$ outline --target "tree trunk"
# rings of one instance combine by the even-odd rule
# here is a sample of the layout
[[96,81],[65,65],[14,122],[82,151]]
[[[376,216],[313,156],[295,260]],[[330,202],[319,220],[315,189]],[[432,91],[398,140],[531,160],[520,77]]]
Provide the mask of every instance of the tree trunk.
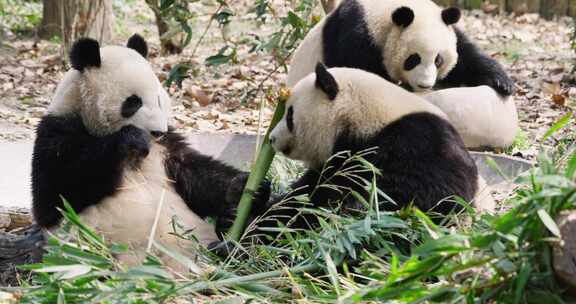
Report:
[[89,37],[95,39],[101,43],[107,42],[111,40],[113,35],[113,15],[112,0],[43,0],[43,17],[40,30],[41,37],[48,38],[58,35],[62,38],[63,45],[61,50],[64,59],[73,41],[81,37]]
[[502,17],[503,16],[506,14],[506,0],[499,0],[498,3],[499,13]]
[[173,38],[166,35],[169,31],[169,26],[167,22],[162,15],[159,4],[159,0],[146,0],[146,2],[155,15],[155,18],[162,50],[163,53],[172,54],[178,54],[182,52],[182,46],[178,43],[174,42]]
[[49,39],[57,35],[60,35],[61,21],[60,13],[59,0],[43,0],[43,14],[42,21],[40,25],[39,32],[40,37],[44,39]]
[[112,0],[80,0],[68,1],[64,0],[66,5],[61,6],[61,15],[62,19],[61,28],[63,40],[63,50],[64,54],[68,54],[70,48],[73,42],[79,38],[86,37],[92,38],[100,42],[101,44],[112,40],[113,25],[113,19]]

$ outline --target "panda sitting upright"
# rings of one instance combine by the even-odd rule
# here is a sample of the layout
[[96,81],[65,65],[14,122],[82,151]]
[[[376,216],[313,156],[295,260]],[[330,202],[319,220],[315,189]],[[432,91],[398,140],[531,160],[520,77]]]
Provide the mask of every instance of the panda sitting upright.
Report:
[[[303,161],[309,169],[292,186],[293,192],[272,201],[269,208],[282,201],[294,208],[270,208],[267,216],[261,220],[259,227],[276,226],[276,220],[290,219],[292,228],[304,228],[315,221],[315,216],[297,215],[300,211],[298,203],[289,198],[307,194],[312,205],[319,207],[329,207],[329,202],[345,202],[344,206],[353,209],[362,207],[351,203],[358,200],[350,192],[354,191],[361,195],[367,195],[365,182],[376,178],[376,187],[393,200],[394,204],[382,198],[381,210],[397,210],[412,202],[422,210],[445,215],[453,211],[461,210],[463,206],[448,198],[459,196],[479,209],[490,210],[494,207],[494,202],[486,191],[484,182],[478,174],[476,165],[464,146],[463,141],[438,108],[419,97],[373,74],[358,69],[342,68],[327,68],[319,62],[314,73],[309,75],[296,84],[286,105],[287,109],[285,116],[271,132],[270,141],[275,150],[292,159]],[[376,147],[374,151],[364,153],[363,158],[376,168],[379,174],[366,170],[361,170],[363,162],[352,160],[336,155],[345,151],[355,154]]]
[[[134,35],[129,39],[127,47],[109,46],[103,48],[93,39],[80,39],[72,47],[70,57],[72,68],[59,85],[47,115],[43,117],[37,129],[32,165],[33,212],[36,224],[50,231],[57,227],[62,217],[57,208],[62,208],[62,198],[66,199],[80,216],[84,223],[94,228],[109,241],[131,245],[131,252],[119,258],[132,265],[142,260],[153,227],[157,227],[154,237],[157,242],[177,250],[184,241],[174,234],[173,227],[181,227],[183,232],[191,232],[203,246],[219,240],[218,233],[226,230],[235,216],[235,211],[248,174],[231,167],[191,149],[182,137],[174,132],[168,125],[170,110],[170,98],[159,82],[147,60],[148,46],[140,36]],[[266,202],[269,195],[269,184],[263,183],[255,202]],[[216,228],[203,219],[208,216],[217,216]],[[169,266],[178,267],[177,263],[167,257],[162,257]]]
[[344,67],[357,68],[377,74],[390,81],[404,83],[416,92],[429,90],[437,85],[444,88],[465,86],[470,87],[487,85],[504,97],[513,94],[514,84],[500,65],[493,59],[482,53],[454,24],[459,21],[461,14],[457,8],[440,9],[432,0],[343,0],[336,9],[320,22],[308,33],[291,60],[287,83],[292,88],[298,81],[313,71],[315,64],[319,61],[330,67]]

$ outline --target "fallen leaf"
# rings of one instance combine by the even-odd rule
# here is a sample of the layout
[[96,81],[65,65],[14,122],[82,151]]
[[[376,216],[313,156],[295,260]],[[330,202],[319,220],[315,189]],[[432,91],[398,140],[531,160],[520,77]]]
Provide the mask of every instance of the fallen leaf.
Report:
[[558,94],[553,94],[551,98],[552,102],[557,105],[560,106],[565,106],[566,104],[566,98],[564,95]]
[[548,82],[546,81],[542,83],[542,91],[546,94],[548,95],[557,94],[560,92],[561,88],[561,86],[559,82]]

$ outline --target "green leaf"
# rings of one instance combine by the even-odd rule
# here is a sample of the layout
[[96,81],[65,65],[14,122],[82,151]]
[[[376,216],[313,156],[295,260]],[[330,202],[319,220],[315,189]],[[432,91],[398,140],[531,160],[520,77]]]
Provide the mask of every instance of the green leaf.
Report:
[[175,0],[161,0],[160,3],[160,10],[163,11],[167,10],[173,3],[174,5]]
[[447,235],[435,240],[433,239],[426,242],[414,250],[414,253],[420,255],[425,255],[437,252],[440,253],[457,253],[469,249],[468,242],[468,237],[464,235],[458,234],[453,234],[451,235]]
[[159,243],[154,240],[152,241],[153,245],[158,249],[164,254],[172,258],[177,261],[183,265],[188,269],[196,273],[201,273],[201,270],[197,264],[189,258],[172,249],[166,247]]
[[428,232],[430,236],[434,239],[439,239],[440,235],[441,232],[439,228],[425,213],[420,210],[416,208],[413,208],[414,213],[416,216],[422,223]]
[[529,277],[532,271],[532,266],[528,263],[524,263],[517,277],[515,278],[516,286],[515,294],[514,303],[520,303],[521,301],[521,297],[525,294],[524,290],[527,283],[529,279]]
[[186,34],[186,36],[185,40],[182,44],[182,46],[183,48],[187,46],[191,41],[193,36],[193,32],[187,21],[183,21],[181,22],[180,23],[182,29],[183,29]]
[[171,71],[170,71],[168,76],[164,83],[165,86],[167,87],[171,86],[172,83],[176,83],[178,87],[181,87],[183,80],[189,77],[186,73],[193,67],[187,64],[179,63],[172,67]]
[[535,183],[542,185],[546,185],[551,187],[568,188],[572,188],[575,186],[573,182],[565,176],[561,175],[539,175],[534,178]]
[[340,289],[337,268],[336,270],[336,265],[333,260],[329,253],[324,250],[320,244],[318,244],[319,248],[322,250],[324,257],[329,276],[329,278],[337,294],[340,295]]
[[126,277],[130,277],[132,276],[140,278],[144,277],[152,278],[152,279],[156,278],[169,279],[173,279],[173,276],[161,267],[157,266],[148,266],[142,265],[140,266],[132,267],[125,273]]
[[576,177],[575,175],[576,171],[576,151],[574,151],[574,152],[570,157],[567,164],[566,171],[566,176],[570,179],[574,180]]
[[59,279],[68,279],[80,276],[89,273],[93,269],[92,266],[79,264],[75,264],[77,265],[72,265],[50,266],[32,270],[33,272],[42,273],[59,273]]
[[555,123],[545,134],[542,139],[542,142],[546,140],[560,129],[566,126],[571,120],[573,113],[569,112],[566,114]]
[[295,28],[301,28],[304,23],[302,19],[292,11],[289,11],[286,19],[290,25],[294,27]]
[[58,291],[57,304],[66,304],[66,301],[64,293],[61,287]]
[[223,64],[227,63],[232,60],[231,56],[224,55],[220,54],[216,54],[218,55],[214,55],[207,58],[205,62],[207,66],[214,66]]
[[231,18],[234,14],[234,13],[229,7],[225,7],[217,13],[214,17],[220,25],[224,25],[230,23],[231,19]]
[[551,217],[546,210],[542,209],[540,209],[536,212],[543,223],[552,234],[557,237],[561,237],[560,231],[554,220]]

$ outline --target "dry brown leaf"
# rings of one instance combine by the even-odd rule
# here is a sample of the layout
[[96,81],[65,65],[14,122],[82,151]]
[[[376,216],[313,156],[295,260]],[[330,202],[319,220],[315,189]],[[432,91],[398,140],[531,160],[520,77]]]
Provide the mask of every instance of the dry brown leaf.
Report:
[[562,107],[566,105],[566,96],[559,94],[553,94],[551,97],[552,102],[556,105],[558,106],[562,106]]
[[185,94],[186,94],[191,97],[198,102],[201,106],[205,107],[211,103],[212,99],[209,93],[203,90],[196,86],[192,85],[185,88]]
[[544,81],[541,86],[542,86],[542,92],[548,95],[559,94],[561,90],[561,86],[559,82],[550,82]]

